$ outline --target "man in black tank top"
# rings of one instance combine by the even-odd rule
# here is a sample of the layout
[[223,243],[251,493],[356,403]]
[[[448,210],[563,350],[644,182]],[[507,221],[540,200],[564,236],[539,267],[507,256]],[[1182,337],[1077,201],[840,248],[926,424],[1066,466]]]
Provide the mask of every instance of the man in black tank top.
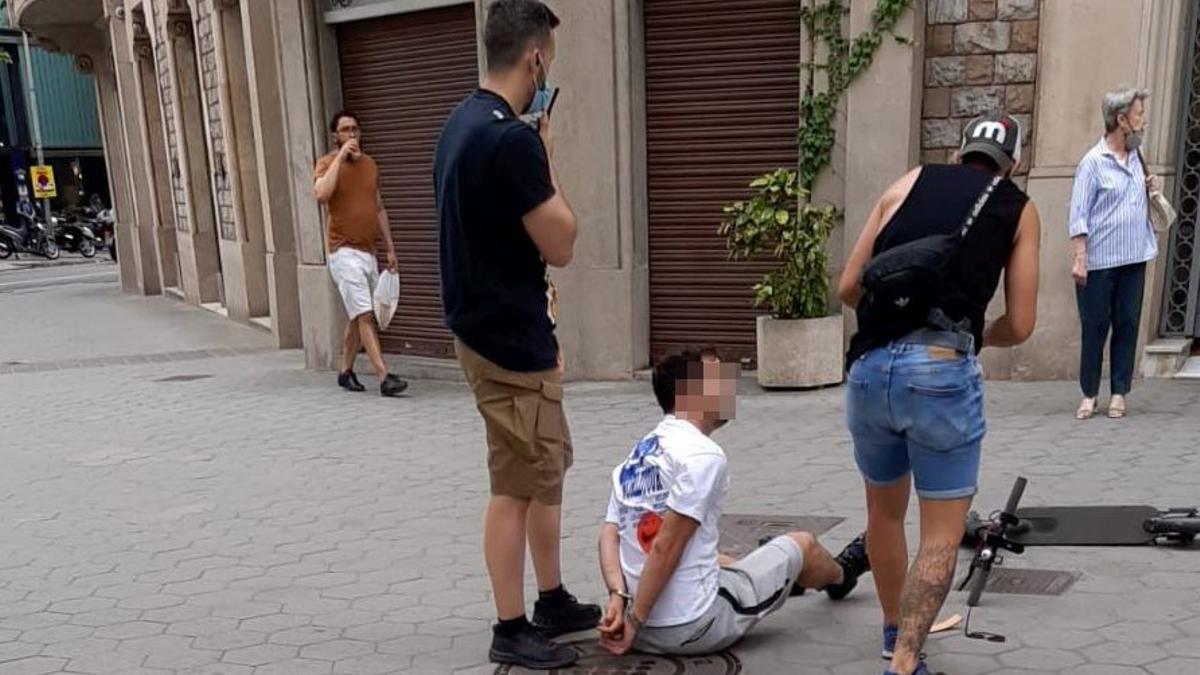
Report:
[[[890,661],[889,674],[930,673],[918,655],[950,587],[967,512],[976,491],[984,430],[982,372],[975,355],[984,346],[1007,347],[1025,342],[1035,325],[1039,260],[1040,221],[1031,200],[1008,178],[1020,163],[1021,125],[1007,114],[993,114],[972,121],[965,130],[958,164],[929,166],[913,170],[892,185],[877,202],[849,259],[838,289],[841,300],[858,311],[860,331],[852,337],[849,355],[847,422],[854,441],[855,459],[866,484],[868,507],[867,549],[884,616],[882,656]],[[871,320],[871,308],[863,305],[862,271],[873,256],[925,237],[961,232],[968,215],[982,200],[982,205],[945,268],[943,281],[918,300],[932,307],[927,319],[905,325]],[[922,529],[918,555],[908,573],[904,522],[911,489],[915,485],[920,504]],[[1007,313],[985,326],[985,312],[1004,273]],[[1003,177],[984,197],[998,175]]]

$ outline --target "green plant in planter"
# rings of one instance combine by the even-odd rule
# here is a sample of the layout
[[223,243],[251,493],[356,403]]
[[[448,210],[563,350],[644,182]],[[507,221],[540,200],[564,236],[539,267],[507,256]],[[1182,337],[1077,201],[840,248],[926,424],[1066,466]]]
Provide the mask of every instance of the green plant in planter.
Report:
[[829,205],[807,204],[808,191],[800,185],[798,171],[781,168],[752,180],[750,186],[755,192],[748,200],[736,202],[723,208],[727,218],[721,223],[718,233],[725,238],[731,260],[745,260],[769,255],[779,261],[779,266],[765,274],[762,280],[754,286],[755,306],[767,306],[774,317],[780,319],[820,318],[828,315],[827,241],[837,222],[837,210]]
[[[830,162],[836,139],[834,121],[839,102],[851,82],[868,69],[886,34],[903,44],[911,44],[911,39],[895,34],[894,29],[914,0],[876,0],[868,29],[851,39],[844,32],[849,8],[846,0],[804,0],[799,18],[808,37],[809,55],[802,65],[801,123],[797,133],[799,161],[795,169],[780,168],[754,179],[749,185],[755,192],[748,201],[739,201],[723,208],[727,218],[719,227],[718,233],[725,238],[731,259],[751,259],[770,253],[781,265],[768,273],[755,287],[755,306],[769,306],[772,316],[779,319],[821,318],[828,315],[827,242],[841,215],[832,204],[813,205],[808,201],[813,185]],[[825,44],[826,63],[815,63],[816,43]],[[817,91],[815,73],[819,70],[826,72],[824,91]]]

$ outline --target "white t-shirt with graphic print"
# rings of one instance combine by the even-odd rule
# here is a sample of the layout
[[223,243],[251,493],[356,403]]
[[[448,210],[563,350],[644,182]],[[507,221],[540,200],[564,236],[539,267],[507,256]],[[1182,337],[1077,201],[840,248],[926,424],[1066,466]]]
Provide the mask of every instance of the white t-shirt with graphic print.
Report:
[[719,539],[718,521],[728,493],[727,459],[722,449],[691,423],[668,415],[651,433],[641,440],[624,462],[615,468],[612,477],[612,491],[605,521],[617,525],[620,533],[620,561],[629,593],[635,596],[650,547],[668,509],[696,521],[700,525],[682,554],[678,567],[658,598],[646,621],[647,626],[672,626],[688,623],[707,611],[716,597],[719,585],[718,543]]

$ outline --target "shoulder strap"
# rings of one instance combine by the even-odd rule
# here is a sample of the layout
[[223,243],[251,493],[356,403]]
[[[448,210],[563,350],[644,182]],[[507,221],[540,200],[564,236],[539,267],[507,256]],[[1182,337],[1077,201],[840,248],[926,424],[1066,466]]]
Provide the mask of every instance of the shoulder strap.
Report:
[[1146,164],[1140,148],[1135,151],[1139,160],[1144,176],[1148,178],[1151,175]]
[[982,210],[990,198],[996,187],[1003,178],[999,176],[995,176],[984,189],[968,214],[959,232],[959,243],[964,240],[979,214]]

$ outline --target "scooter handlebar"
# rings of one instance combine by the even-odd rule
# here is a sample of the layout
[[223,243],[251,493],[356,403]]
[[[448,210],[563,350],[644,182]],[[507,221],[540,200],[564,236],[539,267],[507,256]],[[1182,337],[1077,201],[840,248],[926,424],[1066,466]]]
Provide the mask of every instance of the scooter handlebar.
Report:
[[1003,513],[1014,516],[1027,484],[1027,479],[1023,477],[1018,477],[1014,483]]

